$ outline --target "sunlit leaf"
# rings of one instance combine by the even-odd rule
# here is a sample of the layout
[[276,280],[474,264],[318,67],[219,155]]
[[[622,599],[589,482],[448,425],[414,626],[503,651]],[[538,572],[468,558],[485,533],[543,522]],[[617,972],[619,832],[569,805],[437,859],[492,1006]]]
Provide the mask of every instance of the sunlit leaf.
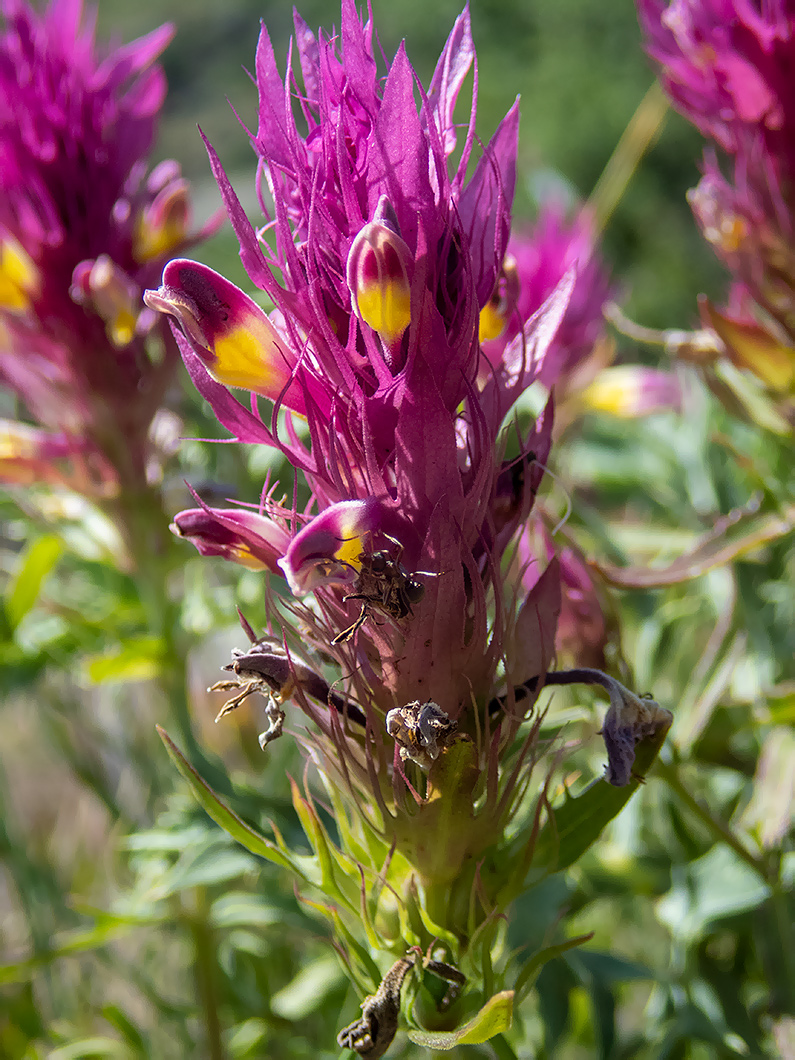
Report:
[[162,640],[154,636],[144,635],[129,640],[115,653],[96,656],[86,661],[85,667],[87,676],[92,683],[96,684],[156,679],[162,669],[164,658],[164,645]]
[[514,991],[503,991],[492,996],[473,1018],[453,1032],[431,1032],[413,1029],[409,1030],[408,1037],[413,1043],[440,1051],[448,1051],[460,1045],[483,1043],[509,1029],[512,1021]]
[[656,569],[640,566],[621,567],[604,562],[595,564],[603,576],[614,585],[623,588],[649,588],[679,584],[700,576],[715,568],[732,562],[792,533],[795,528],[795,505],[790,505],[778,513],[759,515],[743,512],[737,517],[722,520],[718,529],[710,533],[692,550],[664,568]]
[[657,916],[678,937],[684,939],[699,939],[709,924],[756,907],[770,895],[770,888],[751,867],[741,860],[727,845],[716,845],[704,856],[677,873],[675,884],[657,905]]
[[753,781],[751,798],[742,816],[741,823],[744,828],[755,834],[764,849],[770,849],[780,844],[795,821],[795,733],[788,727],[780,726],[775,728],[766,736]]
[[25,550],[20,560],[19,568],[10,586],[5,603],[6,616],[11,629],[15,629],[37,601],[44,581],[54,568],[63,553],[63,545],[55,535],[46,535],[39,538]]
[[573,865],[598,838],[609,822],[615,818],[641,784],[657,755],[666,737],[667,729],[661,729],[652,736],[638,743],[630,782],[622,788],[612,785],[602,778],[595,781],[576,797],[567,795],[565,802],[551,811],[551,819],[545,823],[539,834],[533,855],[532,872],[560,871]]
[[278,1015],[289,1020],[300,1020],[317,1010],[323,1003],[329,993],[343,983],[344,977],[339,961],[333,954],[315,960],[303,967],[292,981],[270,999],[270,1008]]
[[103,1058],[103,1060],[127,1060],[137,1055],[126,1044],[116,1039],[101,1037],[92,1037],[55,1049],[48,1054],[48,1060],[83,1060],[83,1058]]
[[536,979],[542,967],[550,960],[575,947],[579,946],[593,938],[593,932],[572,939],[568,939],[559,944],[546,947],[535,954],[525,963],[516,979],[514,986],[515,993],[518,1001],[529,991]]
[[288,869],[304,881],[309,883],[308,877],[296,858],[289,858],[271,841],[245,822],[222,802],[218,796],[187,760],[163,729],[157,725],[157,730],[172,760],[182,775],[188,782],[196,798],[211,818],[233,838],[252,853]]

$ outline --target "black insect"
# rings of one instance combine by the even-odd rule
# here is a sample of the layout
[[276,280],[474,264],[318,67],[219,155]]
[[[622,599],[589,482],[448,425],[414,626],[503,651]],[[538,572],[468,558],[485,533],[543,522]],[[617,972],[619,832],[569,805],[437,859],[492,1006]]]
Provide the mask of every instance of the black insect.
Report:
[[368,617],[373,608],[398,621],[414,614],[412,607],[421,601],[425,593],[425,586],[415,578],[417,574],[428,577],[435,577],[433,573],[424,571],[409,573],[400,562],[404,546],[396,539],[384,534],[396,547],[396,555],[391,555],[389,551],[382,549],[370,553],[362,552],[359,558],[360,567],[352,592],[344,597],[344,601],[361,600],[362,606],[359,614],[352,624],[333,639],[332,643],[336,645],[350,640]]

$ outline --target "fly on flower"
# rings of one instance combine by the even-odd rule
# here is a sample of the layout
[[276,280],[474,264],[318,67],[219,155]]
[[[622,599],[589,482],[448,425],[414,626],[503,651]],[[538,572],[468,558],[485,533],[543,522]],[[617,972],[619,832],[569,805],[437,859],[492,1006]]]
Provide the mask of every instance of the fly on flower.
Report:
[[376,609],[397,621],[413,615],[413,605],[418,605],[425,595],[425,587],[416,576],[435,577],[431,572],[420,571],[409,574],[399,561],[404,549],[401,543],[388,535],[384,535],[394,547],[394,555],[385,549],[362,553],[358,559],[359,568],[352,592],[343,597],[343,602],[354,600],[363,601],[360,612],[353,624],[336,636],[331,643],[335,645],[349,641],[366,620],[371,609]]

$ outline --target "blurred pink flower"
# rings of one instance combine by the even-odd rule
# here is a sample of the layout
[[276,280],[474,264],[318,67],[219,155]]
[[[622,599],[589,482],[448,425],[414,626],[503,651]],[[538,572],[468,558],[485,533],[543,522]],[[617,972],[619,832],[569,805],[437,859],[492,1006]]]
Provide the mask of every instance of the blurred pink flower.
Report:
[[734,275],[735,286],[744,288],[743,302],[752,298],[758,308],[752,339],[735,347],[731,322],[719,333],[729,357],[754,372],[773,389],[788,390],[795,380],[795,197],[795,13],[789,4],[776,0],[759,5],[746,0],[676,0],[667,6],[658,0],[638,0],[639,14],[649,53],[659,66],[661,79],[675,106],[714,144],[705,153],[702,179],[689,198],[702,233]]
[[[94,42],[93,16],[83,21],[81,0],[53,0],[41,15],[24,0],[3,0],[1,9],[7,23],[0,33],[0,377],[24,402],[30,415],[41,425],[62,432],[75,452],[96,454],[89,462],[99,477],[92,483],[76,474],[74,484],[85,491],[106,494],[144,477],[147,431],[172,376],[178,354],[170,335],[141,303],[141,292],[159,275],[166,257],[189,243],[189,190],[175,162],[163,162],[146,176],[147,160],[166,89],[163,71],[155,61],[173,35],[170,25],[126,46],[106,48]],[[157,351],[149,341],[153,327],[158,331]]]

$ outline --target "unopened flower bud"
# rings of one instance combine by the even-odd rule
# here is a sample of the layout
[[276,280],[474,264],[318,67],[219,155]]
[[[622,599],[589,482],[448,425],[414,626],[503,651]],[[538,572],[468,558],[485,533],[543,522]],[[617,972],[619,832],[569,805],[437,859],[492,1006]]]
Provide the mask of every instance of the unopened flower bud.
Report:
[[792,389],[795,379],[795,350],[766,328],[750,318],[743,319],[725,310],[719,310],[703,297],[700,303],[702,317],[719,339],[726,355],[736,367],[751,372],[774,392],[785,393]]
[[479,319],[479,342],[483,342],[499,338],[505,331],[510,314],[516,309],[520,288],[520,284],[516,260],[512,255],[507,255],[504,261],[491,297],[481,311]]
[[83,305],[95,312],[105,321],[107,335],[114,346],[121,348],[127,346],[133,340],[140,306],[140,289],[126,273],[105,253],[94,260],[81,262],[74,270],[70,292],[72,299],[78,304]]
[[359,231],[350,249],[347,264],[347,278],[355,311],[362,320],[378,333],[387,346],[393,347],[399,343],[411,320],[411,296],[410,277],[413,261],[409,248],[398,233],[392,210],[386,198],[382,196],[374,220]]
[[585,410],[604,412],[623,419],[639,418],[656,412],[680,409],[682,397],[678,379],[672,373],[634,365],[620,365],[606,368],[578,395],[578,400]]
[[[133,253],[137,261],[144,263],[163,256],[185,242],[190,224],[191,214],[188,182],[179,176],[179,167],[158,190],[153,200],[142,212],[138,218],[134,234]],[[150,185],[153,178],[160,175],[155,171],[150,178]],[[164,171],[167,177],[171,171]]]

